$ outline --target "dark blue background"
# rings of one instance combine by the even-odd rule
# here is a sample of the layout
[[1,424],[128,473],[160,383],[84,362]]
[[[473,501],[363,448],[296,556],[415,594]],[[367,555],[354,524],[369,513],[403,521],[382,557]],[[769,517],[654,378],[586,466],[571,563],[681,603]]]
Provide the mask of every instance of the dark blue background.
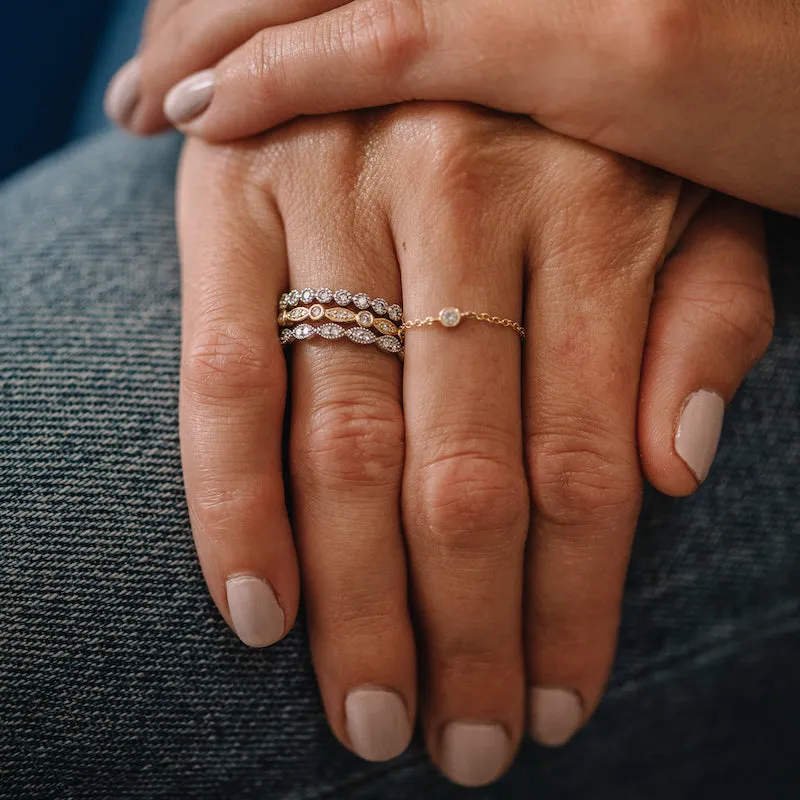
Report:
[[0,179],[63,144],[72,137],[83,93],[96,62],[105,31],[115,12],[118,0],[35,0],[31,2],[0,0],[0,73],[3,77],[2,116],[0,120]]

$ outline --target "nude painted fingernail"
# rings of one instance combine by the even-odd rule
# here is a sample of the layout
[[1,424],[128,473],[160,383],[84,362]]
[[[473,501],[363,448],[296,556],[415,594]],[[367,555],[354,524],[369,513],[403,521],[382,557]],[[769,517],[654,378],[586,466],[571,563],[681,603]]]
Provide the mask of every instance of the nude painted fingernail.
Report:
[[725,401],[719,394],[706,390],[699,390],[689,396],[684,404],[674,442],[676,453],[683,460],[699,482],[705,481],[716,455],[721,434],[725,409]]
[[186,124],[195,119],[209,107],[213,98],[215,81],[213,70],[206,70],[190,76],[174,86],[166,95],[163,108],[166,117],[176,125]]
[[529,692],[529,729],[531,737],[539,744],[549,747],[558,747],[567,743],[575,734],[581,726],[583,715],[582,703],[576,692],[561,688],[532,687]]
[[495,723],[457,721],[447,724],[442,735],[441,768],[445,775],[454,783],[467,787],[476,787],[486,785],[498,779],[504,772],[508,766],[511,754],[510,742],[503,727]]
[[412,735],[412,731],[406,707],[400,695],[393,691],[381,688],[363,686],[349,692],[345,701],[346,724],[349,738],[355,752],[363,759],[373,762],[386,761],[403,753],[408,746]]
[[107,117],[118,125],[124,126],[130,120],[139,98],[141,71],[141,62],[137,56],[122,66],[110,81],[104,97],[104,110]]
[[230,577],[226,584],[228,606],[233,627],[236,633],[243,642],[251,647],[257,648],[269,646],[279,640],[283,635],[285,620],[283,612],[270,585],[265,581],[250,575],[238,575]]

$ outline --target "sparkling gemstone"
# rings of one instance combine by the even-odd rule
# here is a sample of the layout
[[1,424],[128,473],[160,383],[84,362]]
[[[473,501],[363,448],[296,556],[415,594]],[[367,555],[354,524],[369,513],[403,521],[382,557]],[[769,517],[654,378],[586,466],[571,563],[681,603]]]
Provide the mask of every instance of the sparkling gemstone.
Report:
[[309,309],[309,316],[312,321],[317,321],[321,320],[324,316],[325,311],[322,305],[316,304]]
[[288,293],[283,293],[280,298],[279,303],[279,309],[286,309],[289,305],[289,297]]
[[324,304],[328,304],[332,302],[333,298],[333,291],[329,288],[322,288],[316,291],[316,297],[317,301]]
[[291,322],[299,322],[304,320],[309,317],[309,309],[302,307],[297,307],[288,312],[287,317]]
[[354,295],[352,299],[353,304],[359,309],[364,310],[368,309],[370,305],[370,299],[365,293],[359,293]]
[[356,320],[359,325],[365,328],[371,327],[374,321],[373,315],[368,311],[360,311],[356,316]]
[[308,304],[312,303],[315,297],[315,290],[310,288],[304,288],[301,293],[301,299],[303,303]]
[[403,317],[403,312],[401,307],[396,304],[391,304],[388,309],[388,315],[389,319],[395,322],[400,322]]
[[402,344],[398,338],[394,336],[383,336],[378,339],[376,343],[378,347],[379,347],[385,351],[392,353],[398,353],[403,348]]
[[345,330],[339,325],[335,323],[325,323],[317,328],[317,332],[323,339],[333,340],[340,339],[345,334]]
[[294,339],[294,334],[293,329],[287,328],[280,331],[280,338],[281,344],[286,344],[290,342]]
[[314,336],[316,332],[315,328],[307,323],[303,323],[294,328],[294,337],[298,340],[303,340],[308,339]]
[[376,298],[371,303],[373,311],[379,316],[385,316],[388,310],[388,303],[382,298]]
[[441,310],[439,314],[439,320],[444,327],[452,328],[458,325],[461,320],[461,314],[458,308],[449,307]]
[[347,290],[343,289],[338,289],[334,294],[334,299],[337,305],[341,306],[345,306],[349,305],[352,299],[351,293]]
[[374,343],[378,337],[371,330],[364,328],[351,328],[346,331],[345,335],[354,342],[366,345]]
[[351,322],[355,321],[356,317],[355,313],[348,309],[336,308],[330,308],[325,313],[325,317],[336,322]]
[[300,292],[296,290],[293,290],[288,293],[287,298],[287,303],[288,307],[294,307],[299,303],[300,299]]
[[373,320],[373,324],[376,330],[385,335],[392,336],[398,336],[398,328],[390,321],[383,318],[377,318]]

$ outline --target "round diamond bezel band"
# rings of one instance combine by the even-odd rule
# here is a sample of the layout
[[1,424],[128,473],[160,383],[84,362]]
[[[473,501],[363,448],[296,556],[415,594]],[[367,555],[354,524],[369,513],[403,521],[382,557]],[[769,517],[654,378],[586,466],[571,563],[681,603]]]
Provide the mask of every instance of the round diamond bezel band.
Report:
[[362,292],[354,293],[347,289],[311,288],[293,289],[283,294],[279,301],[279,309],[285,310],[294,308],[302,304],[308,306],[317,303],[324,305],[335,305],[344,308],[353,305],[360,311],[370,310],[376,317],[388,317],[392,322],[401,323],[403,316],[402,308],[397,304],[390,304],[384,299],[380,297],[373,298]]
[[435,318],[431,316],[404,322],[399,326],[401,340],[405,337],[407,329],[426,327],[438,324],[446,328],[454,328],[460,325],[463,320],[470,319],[514,330],[523,342],[526,337],[526,332],[524,327],[511,319],[503,318],[483,312],[463,311],[455,307],[444,307]]

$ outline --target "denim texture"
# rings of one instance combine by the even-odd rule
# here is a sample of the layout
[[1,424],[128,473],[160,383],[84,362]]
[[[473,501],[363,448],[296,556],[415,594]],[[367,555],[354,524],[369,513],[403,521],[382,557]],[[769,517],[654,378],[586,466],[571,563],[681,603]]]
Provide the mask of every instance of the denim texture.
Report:
[[493,788],[469,791],[451,786],[431,768],[419,743],[393,763],[372,766],[347,753],[329,734],[316,691],[301,623],[280,646],[250,652],[230,633],[207,596],[193,549],[183,494],[178,447],[179,272],[173,227],[173,180],[179,141],[173,137],[143,143],[110,133],[50,160],[0,188],[0,799],[5,800],[138,800],[162,798],[308,800],[315,798],[514,798],[610,800],[690,800],[707,797],[796,799],[800,794],[800,318],[800,222],[771,216],[770,237],[777,308],[776,341],[728,411],[720,454],[708,482],[694,498],[678,501],[647,493],[628,583],[618,659],[606,699],[592,723],[563,751],[544,751],[525,743],[512,772]]

